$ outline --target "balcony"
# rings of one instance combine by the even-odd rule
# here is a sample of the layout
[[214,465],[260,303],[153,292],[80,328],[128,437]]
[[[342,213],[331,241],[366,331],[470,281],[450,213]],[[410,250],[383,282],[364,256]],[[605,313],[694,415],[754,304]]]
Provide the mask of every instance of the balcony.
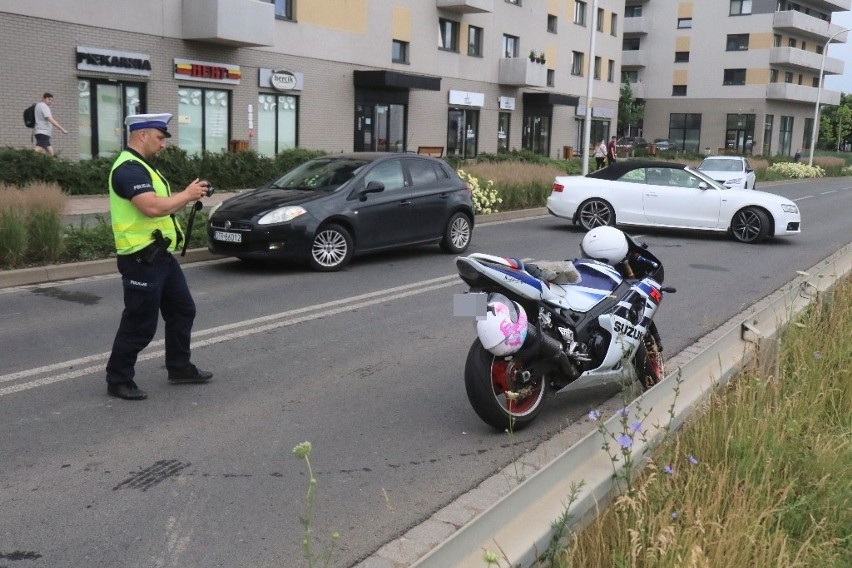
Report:
[[[773,27],[775,31],[779,31],[799,36],[806,36],[823,43],[834,34],[842,31],[844,27],[830,23],[818,18],[796,11],[781,11],[774,14]],[[848,32],[840,33],[833,41],[837,43],[843,43],[847,41]],[[852,0],[847,0],[847,11],[849,4]]]
[[200,41],[238,47],[270,47],[274,45],[275,25],[275,4],[258,0],[182,0],[182,29],[183,39]]
[[498,83],[502,85],[540,87],[547,87],[547,65],[534,62],[525,57],[519,57],[517,58],[503,58],[499,60],[499,64]]
[[631,17],[622,19],[623,25],[623,35],[648,35],[649,25],[648,18],[644,17]]
[[[800,85],[789,83],[772,83],[767,86],[767,99],[815,104],[818,96],[818,88],[809,86]],[[823,89],[820,99],[821,104],[832,105],[839,105],[841,94],[839,91],[830,91]]]
[[463,14],[470,13],[488,13],[493,12],[493,0],[436,0],[438,9],[450,11]]
[[629,83],[629,87],[630,87],[633,98],[638,99],[646,99],[645,88],[645,83],[641,82],[633,82]]
[[812,7],[825,12],[848,11],[852,8],[852,0],[809,0],[809,3]]
[[[798,70],[818,73],[822,65],[823,56],[814,52],[808,52],[800,49],[788,47],[777,47],[770,50],[770,64],[794,68]],[[832,74],[837,75],[843,74],[844,68],[844,64],[843,60],[831,57],[825,57],[824,73],[828,75]]]
[[627,50],[622,52],[622,68],[635,68],[646,67],[649,56],[647,50]]

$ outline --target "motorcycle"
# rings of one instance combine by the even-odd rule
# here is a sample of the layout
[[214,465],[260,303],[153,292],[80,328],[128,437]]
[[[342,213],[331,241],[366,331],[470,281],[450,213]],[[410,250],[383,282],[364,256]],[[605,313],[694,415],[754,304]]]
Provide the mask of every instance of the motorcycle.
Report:
[[574,281],[558,284],[548,279],[554,275],[533,264],[525,265],[522,260],[478,253],[457,257],[456,263],[460,278],[471,288],[467,293],[456,295],[456,315],[476,316],[477,337],[469,350],[464,373],[467,396],[474,410],[484,422],[502,431],[512,428],[518,430],[530,424],[539,414],[548,391],[560,392],[580,378],[607,381],[616,380],[628,385],[637,378],[645,390],[665,378],[662,342],[653,319],[665,293],[675,293],[675,288],[663,287],[664,269],[659,259],[633,238],[612,227],[601,227],[588,232],[584,241],[601,228],[624,235],[627,252],[605,262],[588,258],[574,259]]

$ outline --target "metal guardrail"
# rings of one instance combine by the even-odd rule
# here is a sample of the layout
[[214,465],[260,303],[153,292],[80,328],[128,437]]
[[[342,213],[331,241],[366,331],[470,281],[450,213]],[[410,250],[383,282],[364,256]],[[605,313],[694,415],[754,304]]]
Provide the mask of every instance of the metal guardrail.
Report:
[[[577,530],[589,521],[607,504],[614,494],[613,467],[610,457],[602,448],[605,439],[600,431],[594,431],[575,444],[413,564],[417,568],[466,568],[485,566],[484,550],[492,550],[513,565],[529,565],[547,548],[553,535],[552,522],[567,513],[570,519],[570,527]],[[633,464],[645,463],[648,446],[656,445],[670,429],[677,429],[713,390],[754,362],[772,364],[776,354],[777,340],[783,328],[819,295],[852,271],[852,242],[828,258],[799,276],[786,286],[738,315],[667,363],[672,372],[662,382],[630,404],[628,423],[641,419],[648,434],[632,448]],[[617,435],[621,432],[624,418],[616,416],[603,423],[606,430]],[[565,502],[577,482],[584,483],[572,503]]]

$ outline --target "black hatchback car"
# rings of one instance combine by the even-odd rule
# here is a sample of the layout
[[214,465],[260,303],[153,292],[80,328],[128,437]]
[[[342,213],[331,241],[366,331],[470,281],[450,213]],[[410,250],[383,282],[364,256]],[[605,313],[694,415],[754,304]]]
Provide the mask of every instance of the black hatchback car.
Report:
[[211,252],[251,260],[306,260],[314,270],[335,271],[347,265],[354,255],[408,245],[438,243],[447,253],[458,254],[468,249],[472,236],[474,217],[471,188],[446,161],[425,156],[405,153],[365,153],[325,155],[304,163],[263,187],[246,192],[225,201],[210,211],[207,228]]

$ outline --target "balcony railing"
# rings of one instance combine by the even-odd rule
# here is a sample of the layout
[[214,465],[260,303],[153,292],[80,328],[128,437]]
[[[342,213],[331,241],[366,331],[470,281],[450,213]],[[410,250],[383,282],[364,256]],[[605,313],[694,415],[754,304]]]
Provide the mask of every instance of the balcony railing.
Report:
[[257,0],[182,0],[182,29],[183,39],[195,40],[240,47],[270,47],[274,45],[275,23],[275,8],[274,4]]
[[[817,100],[818,92],[818,88],[814,87],[789,83],[772,83],[767,86],[767,99],[801,102],[815,104]],[[840,101],[841,93],[837,91],[830,91],[823,89],[820,99],[821,104],[834,105],[839,105]]]
[[648,52],[645,50],[626,50],[622,52],[622,68],[627,68],[646,67],[648,59]]
[[773,26],[776,31],[781,31],[801,36],[804,35],[815,39],[824,42],[837,32],[838,34],[832,42],[841,43],[845,43],[847,40],[848,32],[838,33],[844,29],[843,27],[797,11],[779,11],[774,14]]
[[[778,47],[770,49],[770,65],[780,65],[806,71],[818,73],[822,65],[823,56],[814,52],[808,52],[801,49],[786,47]],[[844,68],[844,64],[843,60],[831,57],[825,57],[825,62],[824,73],[827,75],[831,74],[838,75],[843,74]]]
[[519,57],[517,58],[503,58],[499,60],[498,83],[502,85],[525,86],[543,87],[547,86],[547,65],[535,62],[526,57]]
[[438,9],[442,9],[459,13],[488,13],[493,12],[493,0],[436,0]]
[[622,19],[623,25],[623,35],[648,35],[649,25],[648,18],[644,17],[631,17]]

